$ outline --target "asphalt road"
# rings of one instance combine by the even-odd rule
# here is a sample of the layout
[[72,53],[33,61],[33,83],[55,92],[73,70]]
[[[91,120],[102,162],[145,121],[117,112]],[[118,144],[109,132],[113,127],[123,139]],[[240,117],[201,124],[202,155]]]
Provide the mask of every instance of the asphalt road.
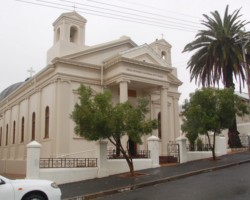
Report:
[[250,164],[248,163],[228,168],[221,170],[215,171],[193,176],[186,178],[157,185],[151,187],[147,187],[139,189],[133,191],[125,192],[105,197],[99,199],[106,200],[171,200],[178,200],[182,199],[189,200],[250,200]]

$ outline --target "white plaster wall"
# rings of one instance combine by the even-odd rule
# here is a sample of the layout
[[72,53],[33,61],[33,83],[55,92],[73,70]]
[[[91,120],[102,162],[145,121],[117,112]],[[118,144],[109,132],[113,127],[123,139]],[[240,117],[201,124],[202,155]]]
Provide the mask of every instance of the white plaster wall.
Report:
[[[120,173],[129,172],[129,168],[127,163],[125,159],[112,159],[108,160],[108,171],[109,175],[119,174]],[[134,170],[140,170],[145,169],[152,168],[152,160],[150,159],[135,159],[133,160],[134,166]]]
[[26,160],[0,160],[0,173],[15,174],[25,174],[26,172]]
[[203,151],[198,151],[194,152],[187,152],[187,162],[201,159],[210,158],[212,157],[212,152],[210,151],[205,152]]
[[42,179],[54,181],[58,184],[62,184],[67,183],[80,181],[84,180],[97,178],[97,176],[98,168],[59,168],[61,169],[55,168],[57,169],[40,169],[40,179]]
[[250,123],[242,123],[237,125],[238,131],[239,131],[241,135],[246,135],[250,133]]

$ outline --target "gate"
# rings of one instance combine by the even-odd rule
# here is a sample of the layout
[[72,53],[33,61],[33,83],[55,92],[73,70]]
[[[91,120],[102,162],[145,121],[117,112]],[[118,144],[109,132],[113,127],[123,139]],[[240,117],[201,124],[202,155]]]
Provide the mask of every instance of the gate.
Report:
[[169,142],[169,144],[167,146],[167,150],[168,156],[174,158],[172,159],[176,161],[175,162],[179,163],[180,161],[180,155],[179,148],[179,144],[178,144],[174,142]]

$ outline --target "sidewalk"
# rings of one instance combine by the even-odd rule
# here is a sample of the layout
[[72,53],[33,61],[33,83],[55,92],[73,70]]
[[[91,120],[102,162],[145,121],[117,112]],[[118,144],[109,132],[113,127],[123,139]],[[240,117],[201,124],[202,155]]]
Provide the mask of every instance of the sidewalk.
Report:
[[108,177],[77,182],[65,184],[59,186],[62,192],[62,199],[69,200],[90,199],[94,199],[98,197],[102,197],[107,195],[126,191],[157,184],[190,176],[198,174],[221,169],[233,166],[250,162],[250,151],[245,151],[247,152],[242,152],[230,154],[224,156],[218,157],[218,161],[214,161],[210,159],[207,159],[180,164],[164,166],[157,168],[150,169],[137,171],[143,175],[135,177],[125,177],[121,175],[115,175]]

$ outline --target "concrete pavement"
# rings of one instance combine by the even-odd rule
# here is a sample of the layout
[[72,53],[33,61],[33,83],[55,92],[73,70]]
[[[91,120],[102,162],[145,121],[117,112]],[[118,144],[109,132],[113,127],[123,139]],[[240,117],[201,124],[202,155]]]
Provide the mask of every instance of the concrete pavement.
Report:
[[239,152],[219,157],[218,156],[218,160],[214,161],[210,159],[206,159],[195,161],[190,162],[182,164],[170,165],[162,166],[158,168],[149,169],[145,170],[137,171],[141,175],[134,177],[128,177],[121,174],[103,178],[88,180],[65,184],[60,185],[62,193],[62,199],[66,200],[94,199],[116,193],[123,192],[157,184],[191,176],[198,174],[221,169],[233,166],[250,162],[250,151],[246,151],[244,152]]

